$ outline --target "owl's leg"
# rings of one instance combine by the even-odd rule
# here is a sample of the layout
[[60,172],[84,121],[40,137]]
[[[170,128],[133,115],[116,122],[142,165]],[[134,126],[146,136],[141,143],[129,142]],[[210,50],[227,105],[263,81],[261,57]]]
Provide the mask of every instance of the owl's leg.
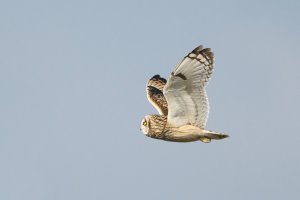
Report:
[[201,137],[200,140],[201,141],[205,143],[210,143],[211,141],[211,139],[207,137]]

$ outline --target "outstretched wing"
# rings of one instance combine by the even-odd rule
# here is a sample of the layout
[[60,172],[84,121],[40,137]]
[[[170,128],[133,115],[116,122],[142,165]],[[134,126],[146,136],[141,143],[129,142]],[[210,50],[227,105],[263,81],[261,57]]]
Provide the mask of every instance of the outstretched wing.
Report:
[[147,97],[149,101],[157,110],[161,115],[168,115],[168,107],[167,102],[165,98],[163,93],[163,89],[167,81],[159,75],[155,75],[148,81],[146,90],[147,94]]
[[209,110],[209,106],[208,99],[206,93],[205,88],[211,76],[213,70],[214,58],[213,54],[209,48],[203,49],[203,46],[198,46],[183,59],[175,68],[168,80],[163,92],[167,101],[168,105],[168,123],[176,127],[182,126],[183,125],[190,124],[201,128],[205,127],[208,116]]

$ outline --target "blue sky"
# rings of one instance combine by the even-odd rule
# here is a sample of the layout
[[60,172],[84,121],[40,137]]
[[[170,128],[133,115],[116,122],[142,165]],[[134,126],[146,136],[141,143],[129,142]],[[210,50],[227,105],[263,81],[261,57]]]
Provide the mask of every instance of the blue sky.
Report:
[[[90,199],[226,199],[230,200],[251,199],[299,199],[300,179],[300,137],[299,133],[300,91],[300,38],[300,3],[296,1],[127,1],[30,1],[4,1],[0,3],[0,55],[0,178],[0,199],[10,200],[19,199],[41,200]],[[215,54],[216,62],[214,74],[207,88],[211,107],[207,129],[228,133],[231,138],[206,144],[199,142],[181,144],[155,140],[144,136],[139,130],[140,122],[144,115],[157,112],[146,100],[145,85],[150,76],[158,73],[167,78],[174,67],[185,55],[199,44],[210,47]]]

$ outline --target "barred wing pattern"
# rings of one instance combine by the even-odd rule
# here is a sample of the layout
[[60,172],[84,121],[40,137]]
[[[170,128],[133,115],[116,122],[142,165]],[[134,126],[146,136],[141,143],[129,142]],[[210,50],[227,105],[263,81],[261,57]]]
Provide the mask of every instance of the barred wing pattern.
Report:
[[179,127],[188,124],[196,126],[200,128],[204,129],[208,118],[209,108],[209,104],[205,89],[211,76],[213,70],[214,60],[214,56],[210,49],[208,48],[203,49],[203,46],[198,46],[181,61],[175,68],[168,80],[163,90],[163,93],[167,101],[168,105],[168,123],[175,127]]
[[156,108],[159,113],[159,114],[167,116],[168,114],[168,107],[167,102],[165,98],[163,93],[163,89],[167,81],[163,78],[158,75],[155,75],[148,81],[146,90],[147,94],[147,97],[150,103]]

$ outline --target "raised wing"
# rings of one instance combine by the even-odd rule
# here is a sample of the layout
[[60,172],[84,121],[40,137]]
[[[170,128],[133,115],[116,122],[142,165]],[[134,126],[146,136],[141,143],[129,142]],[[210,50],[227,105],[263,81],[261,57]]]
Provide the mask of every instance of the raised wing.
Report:
[[168,80],[163,92],[168,104],[168,122],[173,126],[178,127],[183,125],[190,124],[204,129],[208,116],[209,110],[209,106],[208,99],[206,93],[205,88],[211,76],[213,70],[214,58],[213,54],[209,48],[203,49],[203,46],[198,46],[183,59],[175,68]]
[[159,75],[155,75],[148,81],[146,90],[147,94],[147,97],[149,101],[157,110],[161,115],[163,115],[167,116],[168,114],[168,107],[167,102],[165,98],[163,93],[163,89],[167,81]]

